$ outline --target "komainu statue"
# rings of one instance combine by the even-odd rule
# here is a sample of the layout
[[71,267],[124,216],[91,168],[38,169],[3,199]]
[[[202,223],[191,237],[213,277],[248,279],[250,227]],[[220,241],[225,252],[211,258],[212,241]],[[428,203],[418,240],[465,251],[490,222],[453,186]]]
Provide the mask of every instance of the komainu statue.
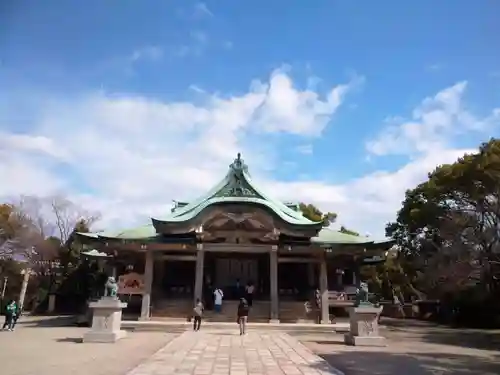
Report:
[[372,305],[369,300],[369,293],[368,284],[365,282],[360,282],[360,284],[356,291],[356,301],[355,305],[358,306],[372,306]]
[[110,276],[110,278],[109,276],[105,285],[105,291],[104,296],[107,297],[117,297],[118,287],[118,286],[114,277]]

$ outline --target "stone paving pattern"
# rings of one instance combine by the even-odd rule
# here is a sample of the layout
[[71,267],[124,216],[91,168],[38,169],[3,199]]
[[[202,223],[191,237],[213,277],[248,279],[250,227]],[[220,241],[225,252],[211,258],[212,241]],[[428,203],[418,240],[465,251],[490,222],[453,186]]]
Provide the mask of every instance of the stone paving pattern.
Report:
[[149,357],[178,335],[161,332],[138,332],[130,333],[128,337],[114,344],[81,344],[81,338],[88,328],[70,327],[39,326],[25,321],[29,319],[23,318],[24,322],[14,332],[0,331],[0,375],[57,375],[61,374],[82,375],[123,375]]
[[222,375],[272,375],[276,374],[301,375],[338,374],[326,361],[314,354],[307,348],[288,334],[275,332],[250,332],[242,337],[232,329],[232,332],[186,332],[172,341],[146,361],[128,373],[128,375]]
[[386,326],[380,331],[387,339],[388,347],[356,347],[344,346],[342,335],[312,334],[305,334],[297,333],[293,336],[302,342],[315,353],[327,360],[331,365],[348,375],[485,375],[500,375],[500,330],[479,330],[438,326],[432,323],[407,320],[396,320],[386,319],[381,322]]
[[348,375],[500,375],[500,331],[460,329],[438,326],[429,323],[397,320],[381,322],[387,327],[381,332],[387,337],[388,347],[381,348],[346,347],[342,342],[342,335],[313,332],[292,332],[285,334],[276,331],[252,330],[243,338],[238,337],[236,324],[233,329],[217,330],[203,329],[197,333],[191,332],[167,333],[159,331],[145,332],[130,332],[128,337],[114,344],[81,344],[81,338],[88,329],[69,326],[70,320],[62,321],[52,318],[23,317],[16,332],[0,332],[0,375],[51,375],[60,374],[83,375],[135,375],[188,374],[192,375],[245,374],[321,374],[334,373],[321,358]]

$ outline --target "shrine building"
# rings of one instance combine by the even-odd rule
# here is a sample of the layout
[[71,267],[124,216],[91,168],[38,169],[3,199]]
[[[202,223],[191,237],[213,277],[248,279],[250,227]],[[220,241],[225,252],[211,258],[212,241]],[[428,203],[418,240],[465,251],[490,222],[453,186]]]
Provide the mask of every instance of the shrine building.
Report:
[[[212,288],[217,286],[225,293],[223,314],[217,317],[207,314],[214,319],[233,321],[239,292],[249,282],[255,286],[254,299],[250,321],[291,322],[314,320],[323,323],[330,322],[329,308],[337,303],[334,296],[352,295],[359,281],[359,269],[362,265],[384,261],[386,252],[392,245],[391,241],[374,241],[368,237],[350,235],[324,227],[322,222],[314,222],[304,217],[296,203],[285,203],[275,200],[252,181],[247,166],[238,154],[222,181],[203,196],[191,202],[175,202],[171,212],[160,218],[152,218],[150,223],[137,228],[112,232],[78,233],[80,240],[88,246],[112,256],[109,272],[118,277],[120,297],[136,308],[139,319],[185,319],[190,313],[197,298],[204,300],[211,298]],[[318,288],[320,292],[318,318],[311,316],[311,297]]]

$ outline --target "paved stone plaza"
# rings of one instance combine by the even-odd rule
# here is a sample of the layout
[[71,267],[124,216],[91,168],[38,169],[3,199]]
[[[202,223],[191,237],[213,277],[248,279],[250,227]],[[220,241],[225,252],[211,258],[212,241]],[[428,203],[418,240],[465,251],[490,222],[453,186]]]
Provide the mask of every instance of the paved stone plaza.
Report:
[[113,344],[81,344],[81,338],[88,329],[68,326],[69,320],[60,319],[23,317],[16,332],[0,332],[0,374],[5,375],[52,375],[57,374],[88,375],[157,375],[166,374],[189,375],[314,374],[336,374],[326,362],[348,375],[500,375],[500,331],[454,329],[421,322],[410,321],[384,320],[382,332],[387,338],[388,346],[384,348],[345,347],[342,342],[342,336],[331,333],[293,333],[287,334],[276,331],[252,330],[244,338],[238,335],[236,324],[233,329],[211,330],[207,327],[198,333],[187,331],[172,333],[154,331],[130,332],[128,337]]
[[50,318],[42,320],[24,317],[14,332],[0,331],[0,375],[57,375],[61,374],[82,375],[123,375],[153,354],[178,335],[160,332],[135,332],[130,337],[113,344],[81,344],[81,338],[88,328],[61,326],[59,319]]
[[340,335],[298,334],[295,336],[309,348],[347,375],[481,375],[500,375],[500,330],[482,330],[451,328],[420,321],[391,319],[382,319],[383,328],[382,333],[387,339],[388,347],[353,347],[345,346]]
[[329,366],[327,362],[313,353],[294,338],[285,333],[271,332],[250,332],[244,336],[240,336],[235,329],[230,332],[186,332],[175,339],[138,367],[131,371],[128,375],[229,375],[273,375],[278,374],[301,375],[340,374]]

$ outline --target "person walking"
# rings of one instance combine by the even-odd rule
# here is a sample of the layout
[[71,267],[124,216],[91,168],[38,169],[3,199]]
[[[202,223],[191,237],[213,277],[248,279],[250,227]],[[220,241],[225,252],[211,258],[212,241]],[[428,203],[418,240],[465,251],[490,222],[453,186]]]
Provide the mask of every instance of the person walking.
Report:
[[246,332],[246,325],[248,320],[249,308],[248,304],[245,298],[241,298],[238,306],[237,315],[237,320],[239,327],[240,331],[240,335],[244,335]]
[[200,299],[197,299],[195,306],[193,309],[193,330],[195,331],[199,331],[201,326],[201,322],[204,309],[203,303],[202,303]]
[[400,318],[406,318],[404,310],[404,305],[398,297],[395,291],[393,291],[393,304],[397,309]]
[[255,289],[255,288],[252,281],[250,281],[246,286],[245,290],[246,298],[249,307],[252,307],[253,303],[253,296]]
[[12,331],[14,330],[18,320],[20,317],[22,313],[22,309],[20,303],[16,304],[16,309],[15,313],[13,317],[13,320],[11,329]]
[[3,325],[2,330],[8,329],[6,330],[10,331],[13,331],[13,324],[17,310],[17,306],[14,300],[10,300],[12,301],[6,306],[5,313],[5,321]]
[[223,291],[219,288],[215,288],[214,295],[214,311],[217,313],[221,313],[222,307],[222,303],[224,295]]

